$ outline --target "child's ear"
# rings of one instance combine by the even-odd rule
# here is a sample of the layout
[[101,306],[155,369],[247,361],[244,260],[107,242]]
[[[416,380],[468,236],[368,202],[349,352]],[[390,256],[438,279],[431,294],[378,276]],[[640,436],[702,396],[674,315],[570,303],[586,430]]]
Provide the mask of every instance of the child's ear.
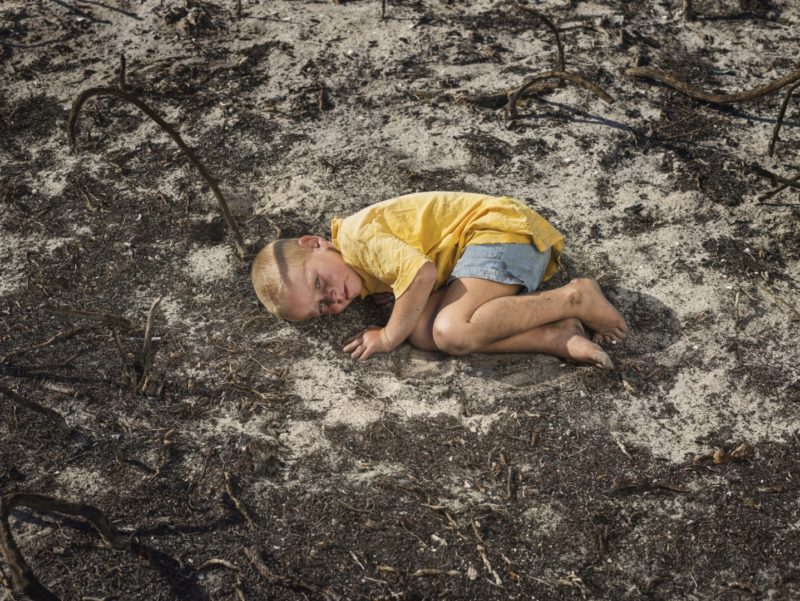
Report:
[[304,235],[298,239],[298,243],[300,246],[309,250],[323,249],[330,245],[329,244],[328,241],[323,238],[319,236],[309,235]]

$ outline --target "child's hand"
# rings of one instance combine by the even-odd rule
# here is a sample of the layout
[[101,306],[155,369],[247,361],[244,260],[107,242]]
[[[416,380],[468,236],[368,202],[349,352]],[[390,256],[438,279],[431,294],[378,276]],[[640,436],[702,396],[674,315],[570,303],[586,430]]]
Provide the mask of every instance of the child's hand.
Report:
[[384,329],[377,326],[370,326],[346,341],[343,351],[351,354],[354,359],[361,360],[365,360],[377,353],[387,353],[393,350],[388,340]]

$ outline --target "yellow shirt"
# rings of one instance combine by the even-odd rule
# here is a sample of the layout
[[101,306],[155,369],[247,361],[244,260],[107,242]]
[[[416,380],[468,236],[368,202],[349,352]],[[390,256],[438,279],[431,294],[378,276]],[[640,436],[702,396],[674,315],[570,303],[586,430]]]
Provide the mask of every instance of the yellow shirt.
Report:
[[552,249],[551,258],[543,279],[549,279],[556,271],[564,237],[540,215],[522,203],[510,198],[458,192],[426,192],[407,195],[374,204],[345,219],[334,219],[332,223],[332,242],[342,255],[344,261],[358,273],[363,282],[362,297],[372,293],[392,291],[396,297],[401,296],[412,282],[421,267],[428,261],[433,261],[437,271],[436,289],[444,285],[466,246],[472,244],[511,243],[533,243],[540,252]]

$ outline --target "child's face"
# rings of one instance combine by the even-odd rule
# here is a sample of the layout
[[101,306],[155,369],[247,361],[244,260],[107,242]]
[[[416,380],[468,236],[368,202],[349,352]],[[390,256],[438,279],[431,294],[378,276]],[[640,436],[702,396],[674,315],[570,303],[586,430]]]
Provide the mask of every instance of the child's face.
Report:
[[305,320],[327,314],[337,314],[344,310],[356,296],[360,295],[362,284],[361,279],[355,271],[345,263],[340,254],[327,240],[316,236],[303,236],[298,243],[312,251],[303,266],[292,271],[286,283],[287,300],[290,310],[287,318],[298,321]]

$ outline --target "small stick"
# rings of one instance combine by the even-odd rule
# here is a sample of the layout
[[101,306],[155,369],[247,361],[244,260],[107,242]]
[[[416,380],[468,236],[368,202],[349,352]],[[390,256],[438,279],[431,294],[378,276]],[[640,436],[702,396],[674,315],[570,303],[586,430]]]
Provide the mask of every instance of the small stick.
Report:
[[[758,197],[758,201],[762,202],[767,199],[782,191],[788,187],[800,181],[800,174],[799,174],[789,180],[793,184],[782,184],[774,189]],[[790,206],[797,206],[795,205],[787,205]]]
[[116,328],[111,328],[112,334],[116,347],[128,374],[129,379],[133,388],[137,388],[139,379],[136,373],[134,366],[130,364],[128,356],[124,349],[118,332]]
[[240,572],[240,568],[231,562],[227,560],[218,558],[213,558],[206,561],[197,568],[198,571],[202,571],[208,569],[216,567],[223,567],[233,571]]
[[774,173],[754,163],[750,165],[750,171],[753,173],[762,177],[770,178],[775,182],[781,184],[786,187],[800,188],[800,175],[796,176],[795,178],[789,179]]
[[410,575],[413,577],[420,577],[443,576],[459,576],[460,572],[457,570],[446,570],[435,568],[422,568],[417,570]]
[[613,98],[598,86],[576,74],[565,71],[548,71],[533,76],[528,79],[518,88],[509,94],[508,103],[506,107],[509,119],[516,118],[516,105],[519,99],[529,87],[543,80],[548,79],[555,78],[569,81],[581,87],[590,91],[608,103],[614,102]]
[[383,20],[385,19],[386,9],[386,0],[382,0],[381,15],[381,20]]
[[683,0],[683,17],[685,21],[695,21],[695,16],[692,4],[692,0]]
[[510,500],[514,497],[514,489],[513,485],[514,471],[512,466],[508,464],[507,468],[506,491],[506,498]]
[[120,63],[118,75],[118,80],[117,84],[120,90],[124,90],[126,87],[126,82],[125,78],[126,74],[126,61],[124,53],[120,53]]
[[290,589],[300,589],[307,592],[314,593],[320,592],[315,588],[294,579],[276,574],[268,567],[262,558],[259,549],[255,546],[243,548],[244,553],[258,573],[269,582],[276,583]]
[[502,586],[502,581],[498,574],[489,561],[487,554],[483,545],[480,544],[476,545],[476,549],[484,564],[488,572],[494,576],[495,580],[495,584],[498,586]]
[[768,155],[773,157],[774,148],[777,141],[779,132],[790,100],[795,90],[800,86],[800,81],[789,88],[780,108],[776,123],[774,127],[772,137],[768,149]]
[[612,437],[615,442],[625,456],[629,459],[633,461],[633,457],[630,454],[622,441],[616,433],[612,433]]
[[155,122],[175,141],[209,186],[217,200],[221,212],[233,236],[238,257],[243,260],[247,258],[248,254],[237,225],[229,210],[227,203],[219,187],[216,179],[210,174],[197,156],[174,129],[169,125],[154,111],[140,99],[122,90],[105,87],[94,87],[83,91],[74,102],[69,114],[68,125],[68,134],[71,147],[74,149],[76,145],[77,123],[81,108],[88,99],[94,96],[108,95],[117,97],[136,106]]
[[523,5],[519,5],[520,8],[541,20],[554,34],[558,50],[558,71],[565,71],[565,65],[564,52],[559,33],[558,27],[547,17],[536,9]]
[[708,93],[658,69],[647,67],[629,67],[624,72],[627,76],[651,79],[664,84],[694,99],[713,104],[730,104],[754,99],[771,93],[800,79],[800,69],[794,71],[769,83],[754,89],[727,95]]
[[152,328],[156,310],[163,297],[158,297],[152,304],[148,314],[145,329],[143,351],[143,369],[142,376],[137,386],[142,390],[144,389],[144,381],[148,373],[152,367],[153,358],[152,349]]
[[0,385],[0,393],[6,396],[18,405],[39,413],[47,417],[54,422],[59,431],[68,438],[72,435],[72,430],[68,425],[62,415],[54,410],[43,406],[37,403],[27,399],[21,396],[5,386]]
[[50,313],[62,317],[84,319],[103,323],[112,327],[116,327],[126,331],[136,330],[141,329],[141,325],[125,317],[103,312],[92,311],[63,307],[48,306],[44,309]]
[[162,470],[168,462],[173,442],[171,437],[175,433],[175,429],[171,429],[166,432],[162,438],[161,458],[159,464],[151,478],[155,479],[159,476]]
[[228,495],[241,515],[243,516],[249,527],[255,530],[257,527],[244,504],[236,497],[233,491],[233,486],[231,477],[228,472],[224,472],[225,488]]
[[56,343],[70,338],[86,330],[86,327],[79,327],[58,333],[42,343],[13,351],[0,358],[0,365],[18,356],[32,351],[41,349]]
[[41,584],[31,570],[16,544],[13,538],[9,522],[10,515],[14,508],[21,506],[39,510],[50,511],[83,518],[92,524],[104,540],[116,550],[124,549],[127,543],[120,542],[110,522],[101,511],[91,506],[75,503],[44,495],[29,493],[14,493],[0,497],[0,553],[9,567],[13,581],[27,596],[36,601],[59,601],[58,597]]

